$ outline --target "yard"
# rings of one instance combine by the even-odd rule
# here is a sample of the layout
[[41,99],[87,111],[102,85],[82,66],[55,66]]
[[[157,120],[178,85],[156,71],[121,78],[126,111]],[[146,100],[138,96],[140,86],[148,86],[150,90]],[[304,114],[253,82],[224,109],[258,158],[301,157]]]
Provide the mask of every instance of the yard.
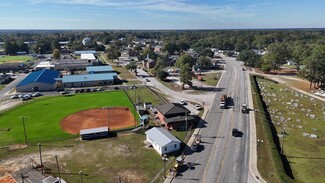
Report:
[[[325,165],[322,157],[325,157],[325,129],[324,122],[325,118],[324,114],[325,110],[325,103],[295,91],[286,86],[266,79],[259,78],[257,79],[264,101],[268,107],[268,111],[270,115],[273,124],[279,137],[281,147],[283,147],[283,152],[289,162],[295,182],[325,182],[325,176],[323,173],[325,169]],[[266,151],[261,148],[259,163],[264,163],[264,168],[269,167],[269,156]],[[272,170],[268,171],[263,170],[267,180],[270,180]],[[282,132],[285,128],[285,135],[284,142],[283,144]],[[260,146],[267,146],[268,144],[261,143]],[[312,134],[317,136],[317,138],[311,138]],[[259,118],[259,113],[256,113],[256,118]]]
[[34,59],[30,56],[0,56],[0,64],[11,62],[28,62],[26,61],[30,60]]
[[202,74],[203,80],[204,81],[200,81],[203,83],[207,85],[214,86],[216,86],[222,74],[223,73],[218,72],[216,73],[212,73]]
[[120,79],[125,80],[129,80],[131,81],[125,84],[139,84],[142,82],[138,80],[137,77],[136,77],[129,71],[124,67],[120,66],[119,67],[115,65],[114,65],[112,61],[107,61],[106,56],[106,54],[102,54],[101,56],[104,61],[110,64],[115,71],[119,72],[118,77],[119,75]]

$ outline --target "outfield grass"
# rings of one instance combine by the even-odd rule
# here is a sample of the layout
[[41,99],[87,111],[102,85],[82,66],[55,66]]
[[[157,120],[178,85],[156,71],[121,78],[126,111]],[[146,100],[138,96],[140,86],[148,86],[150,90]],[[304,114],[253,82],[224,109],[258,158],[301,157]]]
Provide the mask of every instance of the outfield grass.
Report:
[[0,131],[0,142],[20,140],[24,139],[24,133],[22,123],[20,116],[25,116],[30,118],[25,120],[25,124],[28,138],[32,139],[53,136],[58,136],[69,135],[62,130],[59,123],[65,117],[79,111],[94,108],[99,108],[105,106],[129,106],[133,111],[133,106],[131,102],[123,91],[115,91],[113,92],[105,92],[63,96],[46,98],[20,106],[2,114],[0,118],[0,128],[6,129],[10,127],[10,131]]
[[28,60],[32,60],[32,57],[30,56],[0,56],[0,64],[8,62],[19,62],[17,61],[26,62]]
[[[268,80],[257,78],[258,81],[263,89],[262,92],[264,100],[268,106],[268,110],[270,113],[278,135],[282,130],[284,125],[281,125],[279,117],[284,117],[286,120],[286,133],[284,147],[284,153],[289,162],[294,177],[297,182],[325,182],[325,174],[323,174],[325,167],[324,161],[325,153],[325,130],[323,112],[325,109],[325,103],[315,99],[315,102],[311,102],[310,97],[299,93],[292,90],[284,85],[278,84]],[[308,137],[304,137],[302,133],[316,134],[319,139],[313,139]],[[298,103],[300,107],[294,108],[289,105],[290,100],[297,100],[292,103]],[[319,119],[312,119],[306,115],[315,114]],[[276,97],[267,95],[266,91],[276,94]],[[296,122],[297,118],[302,122]],[[309,112],[305,111],[308,109],[312,111]]]

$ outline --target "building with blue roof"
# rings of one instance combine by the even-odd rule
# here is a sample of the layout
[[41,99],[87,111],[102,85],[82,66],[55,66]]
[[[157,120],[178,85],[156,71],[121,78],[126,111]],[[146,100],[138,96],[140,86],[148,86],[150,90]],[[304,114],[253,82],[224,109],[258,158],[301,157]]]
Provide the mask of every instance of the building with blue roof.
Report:
[[65,88],[84,87],[96,86],[111,85],[115,83],[117,79],[117,74],[115,73],[103,73],[101,74],[93,74],[73,75],[68,75],[61,77],[63,78],[58,78],[56,79],[60,82],[62,82],[62,86]]
[[46,91],[52,91],[56,90],[57,86],[56,79],[57,78],[61,76],[61,74],[59,71],[51,70],[43,69],[45,70],[41,70],[37,71],[31,73],[16,86],[16,91],[19,92],[27,92]]
[[111,66],[90,66],[86,67],[86,69],[87,73],[92,74],[108,73],[111,73],[115,72]]
[[181,141],[174,136],[170,133],[164,128],[163,128],[154,127],[149,130],[145,132],[146,136],[146,141],[152,145],[153,147],[160,155],[164,154],[168,154],[180,150]]

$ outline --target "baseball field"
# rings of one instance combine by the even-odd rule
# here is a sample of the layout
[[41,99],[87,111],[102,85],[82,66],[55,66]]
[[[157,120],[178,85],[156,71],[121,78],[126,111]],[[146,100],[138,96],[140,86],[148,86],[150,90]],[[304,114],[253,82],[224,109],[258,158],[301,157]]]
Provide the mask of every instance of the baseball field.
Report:
[[[15,141],[24,142],[24,133],[23,120],[21,117],[25,117],[24,121],[28,142],[40,141],[44,138],[54,137],[73,137],[80,130],[80,126],[93,127],[108,126],[106,122],[110,122],[110,125],[115,125],[112,127],[115,131],[123,128],[134,127],[138,118],[138,114],[134,119],[134,108],[132,103],[123,91],[114,91],[110,92],[90,93],[85,94],[61,96],[55,97],[50,97],[32,101],[6,112],[0,115],[0,145],[11,144]],[[108,106],[113,107],[109,109],[102,109]],[[125,120],[129,121],[129,125],[125,124]],[[128,116],[127,119],[123,119],[123,116]],[[125,110],[124,114],[120,113]]]

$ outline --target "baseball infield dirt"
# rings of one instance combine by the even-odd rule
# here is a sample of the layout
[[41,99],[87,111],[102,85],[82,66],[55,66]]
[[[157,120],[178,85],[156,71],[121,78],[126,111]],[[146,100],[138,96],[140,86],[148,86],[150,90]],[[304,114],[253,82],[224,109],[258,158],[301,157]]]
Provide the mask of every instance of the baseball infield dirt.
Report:
[[82,129],[95,128],[107,126],[109,127],[111,131],[132,127],[136,125],[135,120],[130,108],[126,107],[113,107],[111,108],[99,108],[82,111],[72,114],[68,116],[61,121],[61,126],[63,130],[71,134],[79,134],[80,130]]

